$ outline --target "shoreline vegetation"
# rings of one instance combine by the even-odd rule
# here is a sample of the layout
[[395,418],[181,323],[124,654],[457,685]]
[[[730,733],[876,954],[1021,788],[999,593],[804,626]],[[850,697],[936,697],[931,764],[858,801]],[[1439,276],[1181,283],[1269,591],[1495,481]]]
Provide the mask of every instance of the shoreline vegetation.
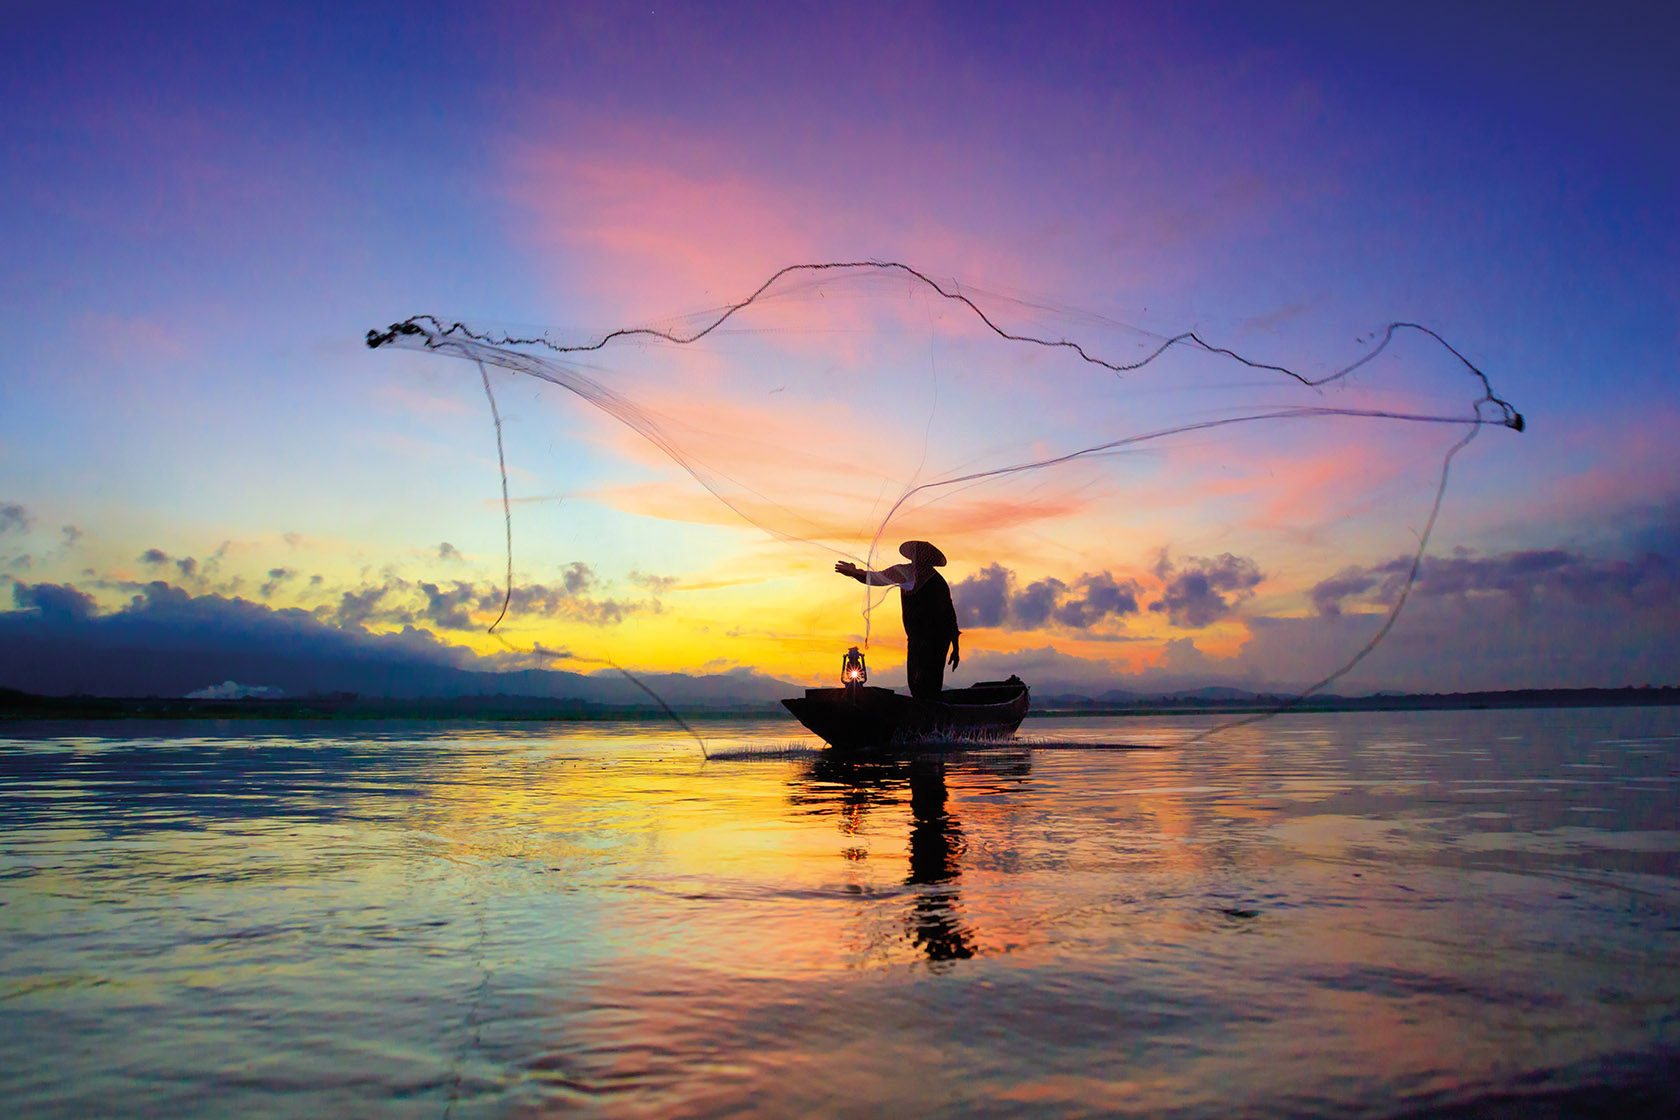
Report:
[[[0,722],[30,720],[320,720],[547,721],[580,722],[664,721],[671,715],[654,705],[615,705],[595,702],[497,694],[435,699],[391,699],[344,693],[298,697],[222,699],[166,697],[43,696],[0,687]],[[1302,713],[1604,707],[1680,706],[1680,686],[1643,687],[1521,690],[1418,694],[1384,693],[1353,697],[1323,694],[1298,701],[1290,695],[1254,694],[1206,696],[1186,694],[1116,700],[1054,695],[1035,702],[1028,716],[1053,717],[1261,714],[1283,710]],[[790,719],[779,703],[677,708],[678,714],[689,720]]]

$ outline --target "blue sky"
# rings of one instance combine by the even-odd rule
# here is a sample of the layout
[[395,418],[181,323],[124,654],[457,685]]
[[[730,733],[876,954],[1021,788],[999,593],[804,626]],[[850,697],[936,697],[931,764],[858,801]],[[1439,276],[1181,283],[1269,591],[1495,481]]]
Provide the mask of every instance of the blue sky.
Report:
[[[1659,5],[1418,5],[1404,20],[1332,4],[999,7],[569,6],[336,5],[251,11],[217,5],[23,4],[0,132],[0,311],[10,343],[0,370],[0,505],[20,511],[0,532],[1,602],[29,614],[30,587],[75,587],[111,614],[152,581],[375,635],[413,628],[488,658],[508,651],[482,634],[437,627],[420,586],[491,588],[502,563],[495,456],[476,370],[421,355],[368,352],[362,332],[423,310],[486,324],[591,332],[718,307],[796,261],[890,258],[962,283],[1040,328],[1113,320],[1166,336],[1190,328],[1226,345],[1321,372],[1359,354],[1355,340],[1398,318],[1426,323],[1458,346],[1530,420],[1526,435],[1490,430],[1459,461],[1433,549],[1445,563],[1360,684],[1428,688],[1640,683],[1667,677],[1675,642],[1677,242],[1673,14]],[[857,606],[826,572],[829,552],[785,547],[700,509],[692,486],[579,402],[512,381],[504,389],[515,497],[521,579],[545,587],[582,562],[593,582],[519,620],[512,639],[669,671],[740,667],[814,680],[859,633]],[[1019,591],[1101,574],[1138,581],[1143,607],[1093,627],[979,625],[968,641],[976,672],[1026,666],[1071,682],[1313,680],[1383,611],[1380,590],[1336,616],[1316,609],[1312,588],[1344,571],[1377,571],[1414,540],[1441,443],[1418,435],[1390,512],[1374,472],[1363,512],[1285,558],[1211,489],[1185,492],[1177,521],[1125,522],[1101,501],[1012,537],[948,520],[954,585],[1005,569]],[[1181,558],[1254,557],[1266,578],[1205,628],[1166,623],[1159,550]],[[746,359],[733,380],[677,363],[636,386],[716,433],[757,431]],[[1087,398],[1022,381],[1010,418],[1053,445],[1099,411]],[[1266,464],[1275,478],[1303,479],[1362,439],[1327,425]],[[934,357],[917,364],[904,422],[914,430],[935,369],[950,417],[961,375]],[[1175,386],[1154,405],[1186,417],[1240,404]],[[782,433],[793,446],[868,446],[873,432]],[[140,561],[147,549],[197,560],[196,575]],[[344,605],[384,587],[378,619]],[[1238,471],[1262,452],[1240,442],[1223,450]],[[1136,481],[1122,471],[1080,484],[1117,490]],[[1296,502],[1328,510],[1328,494],[1299,489]],[[1144,396],[1104,398],[1127,416]],[[1160,464],[1209,453],[1175,445]]]

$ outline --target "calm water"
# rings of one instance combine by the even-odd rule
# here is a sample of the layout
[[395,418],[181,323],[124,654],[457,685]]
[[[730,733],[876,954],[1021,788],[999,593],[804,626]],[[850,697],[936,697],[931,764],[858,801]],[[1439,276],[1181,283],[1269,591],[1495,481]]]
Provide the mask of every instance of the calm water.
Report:
[[[715,760],[668,726],[174,725],[0,726],[0,904],[0,1099],[19,1116],[527,1116],[577,1112],[610,1115],[1343,1115],[1674,1114],[1680,1107],[1680,710],[1283,716],[1190,748],[1154,751],[1002,750],[916,763],[844,766],[816,756],[791,723],[703,727]],[[1029,720],[1022,734],[1043,741],[1178,743],[1198,720]]]

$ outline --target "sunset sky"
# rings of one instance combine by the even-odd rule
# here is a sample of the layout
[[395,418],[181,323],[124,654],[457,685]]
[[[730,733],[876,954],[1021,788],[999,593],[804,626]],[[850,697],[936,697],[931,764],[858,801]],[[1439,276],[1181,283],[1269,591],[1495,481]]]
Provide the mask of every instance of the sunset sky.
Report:
[[[879,277],[787,288],[706,348],[623,347],[568,366],[659,416],[728,493],[780,510],[745,521],[619,420],[558,387],[494,370],[513,501],[516,598],[496,637],[505,556],[495,431],[472,363],[363,344],[366,331],[417,314],[580,340],[626,326],[696,323],[798,262],[895,260],[957,285],[1016,332],[1073,338],[1127,362],[1180,331],[1318,377],[1363,356],[1394,320],[1425,324],[1472,361],[1528,422],[1524,434],[1490,426],[1458,457],[1427,560],[1399,625],[1342,687],[1438,690],[1680,683],[1680,379],[1679,81],[1671,60],[1680,22],[1666,5],[1430,4],[1392,10],[1324,3],[1015,5],[87,4],[13,4],[0,163],[0,625],[75,642],[250,643],[308,653],[322,643],[474,667],[529,666],[539,645],[550,667],[704,673],[743,669],[815,684],[865,635],[858,586],[831,574],[909,485],[1278,404],[1466,410],[1476,395],[1463,367],[1416,335],[1341,398],[1184,353],[1125,378],[989,336],[957,304]],[[915,503],[882,541],[927,536],[945,549],[966,633],[957,684],[1016,671],[1038,687],[1304,686],[1336,668],[1373,633],[1396,596],[1457,428],[1320,419],[1180,440]],[[900,683],[898,604],[888,598],[869,627],[878,680]],[[806,543],[783,539],[795,524],[828,526]]]

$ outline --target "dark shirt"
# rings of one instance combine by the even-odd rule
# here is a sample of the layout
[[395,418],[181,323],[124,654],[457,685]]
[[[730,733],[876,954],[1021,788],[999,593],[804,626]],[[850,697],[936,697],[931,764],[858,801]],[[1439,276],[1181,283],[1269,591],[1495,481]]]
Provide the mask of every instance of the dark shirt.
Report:
[[949,585],[938,572],[933,572],[913,591],[901,592],[903,621],[907,638],[918,644],[925,642],[946,645],[955,640],[959,632]]

